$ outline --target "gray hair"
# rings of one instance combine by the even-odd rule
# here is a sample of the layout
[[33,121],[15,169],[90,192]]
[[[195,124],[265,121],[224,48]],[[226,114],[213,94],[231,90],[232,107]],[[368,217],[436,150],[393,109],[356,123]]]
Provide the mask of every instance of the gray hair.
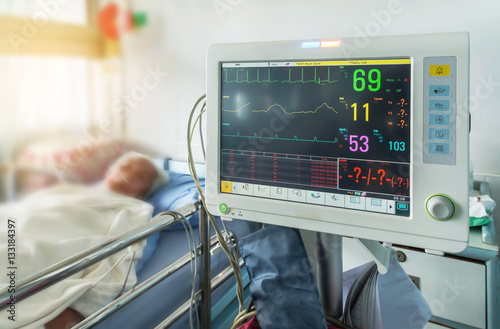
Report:
[[154,192],[161,186],[165,184],[169,181],[169,177],[168,173],[159,166],[150,156],[134,151],[131,151],[124,154],[118,158],[108,170],[106,176],[111,172],[116,169],[122,164],[128,160],[134,158],[141,158],[147,160],[155,169],[157,173],[157,176],[154,181],[146,196],[147,197],[151,195]]

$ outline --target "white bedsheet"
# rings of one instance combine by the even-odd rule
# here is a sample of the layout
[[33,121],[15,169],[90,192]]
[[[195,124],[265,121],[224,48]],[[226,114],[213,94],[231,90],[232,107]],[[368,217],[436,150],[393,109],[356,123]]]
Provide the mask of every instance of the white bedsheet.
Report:
[[[7,226],[8,218],[14,219],[16,223],[15,251],[16,281],[24,277],[141,224],[151,218],[152,206],[144,202],[101,189],[68,185],[63,185],[36,193],[20,202],[2,205],[0,209],[0,265],[3,271],[7,271],[7,247],[8,241]],[[10,314],[4,310],[0,314],[0,328],[40,328],[66,308],[71,307],[87,316],[114,299],[121,289],[126,276],[131,258],[135,249],[134,265],[141,256],[145,241],[128,248],[129,252],[121,262],[100,282],[96,286],[92,287],[117,261],[128,250],[123,250],[95,265],[27,299],[15,304],[15,322],[9,319]],[[137,282],[133,265],[128,279],[126,289],[130,289]],[[0,276],[0,287],[8,285],[8,272]]]

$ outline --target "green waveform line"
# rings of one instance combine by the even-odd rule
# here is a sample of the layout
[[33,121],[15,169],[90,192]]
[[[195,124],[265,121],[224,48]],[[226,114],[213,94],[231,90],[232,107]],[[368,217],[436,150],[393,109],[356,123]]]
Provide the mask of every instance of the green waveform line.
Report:
[[320,140],[315,136],[312,140],[304,139],[299,139],[295,134],[293,138],[279,138],[277,134],[273,137],[259,137],[256,132],[253,136],[244,136],[237,132],[236,135],[223,134],[222,137],[247,138],[264,139],[279,140],[296,141],[305,142],[309,142],[330,143],[338,143],[338,139],[336,137],[334,141]]
[[[292,68],[288,68],[288,80],[282,80],[284,81],[276,80],[271,80],[271,73],[268,67],[268,78],[264,80],[260,80],[260,69],[257,69],[257,76],[255,80],[249,80],[249,69],[236,69],[236,79],[232,80],[228,80],[228,69],[224,69],[225,75],[224,83],[286,83],[292,84],[297,83],[316,83],[320,85],[324,85],[328,83],[337,83],[339,80],[330,80],[330,68],[327,68],[327,80],[323,79],[317,76],[317,68],[314,68],[314,79],[304,80],[304,68],[301,68],[301,79],[297,80],[292,80],[291,77]],[[242,71],[246,71],[246,79],[242,80],[239,80],[239,72],[244,72]]]
[[312,114],[316,113],[319,109],[325,106],[327,108],[338,114],[338,113],[334,108],[330,106],[325,102],[324,102],[314,110],[310,111],[301,111],[287,112],[281,105],[276,103],[270,106],[268,109],[264,110],[252,110],[252,112],[266,112],[270,111],[273,107],[277,107],[281,109],[284,113],[288,115],[299,114]]
[[264,80],[260,80],[259,74],[261,69],[257,69],[257,79],[255,80],[249,80],[249,72],[247,68],[246,73],[246,79],[244,80],[239,80],[238,77],[239,76],[238,72],[245,71],[245,69],[237,69],[236,72],[236,79],[234,80],[228,80],[227,73],[227,69],[224,69],[225,74],[225,78],[222,82],[229,83],[270,83],[281,82],[278,80],[270,80],[271,72],[270,74],[270,70],[268,67],[268,79]]

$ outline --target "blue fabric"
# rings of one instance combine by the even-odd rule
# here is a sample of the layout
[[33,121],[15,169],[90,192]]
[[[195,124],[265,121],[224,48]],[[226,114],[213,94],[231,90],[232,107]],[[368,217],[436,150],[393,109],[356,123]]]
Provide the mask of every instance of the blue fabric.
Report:
[[378,274],[377,289],[379,297],[380,310],[382,323],[384,328],[413,329],[420,329],[425,327],[432,315],[432,311],[418,289],[408,276],[397,260],[396,251],[393,249],[391,253],[390,263],[388,268],[388,272],[384,275]]
[[[170,179],[168,183],[147,197],[145,201],[153,205],[154,209],[153,216],[163,211],[170,210],[174,210],[186,204],[194,202],[198,200],[199,194],[196,185],[190,175],[173,172],[168,172]],[[149,260],[156,249],[158,245],[159,233],[156,233],[147,238],[147,243],[143,251],[143,256],[138,262],[135,268],[137,273],[141,271]],[[195,227],[199,225],[198,212],[195,214],[187,218],[191,225]],[[164,231],[184,230],[182,223],[178,223],[165,229]],[[201,187],[204,187],[204,179],[200,179]]]
[[[153,216],[163,211],[170,210],[174,210],[186,204],[198,201],[199,195],[196,185],[190,175],[173,172],[168,172],[170,179],[169,183],[160,188],[148,197],[145,201],[146,201],[154,206]],[[193,227],[198,226],[198,211],[197,213],[187,218],[190,223]],[[183,225],[179,223],[165,229],[166,231],[177,230],[184,230]],[[205,184],[205,180],[200,178],[200,185],[204,188]]]
[[143,254],[141,258],[137,263],[135,267],[136,274],[137,273],[139,273],[150,259],[156,249],[157,248],[160,234],[160,232],[158,232],[146,238],[146,245],[143,249]]
[[270,226],[240,239],[241,252],[251,279],[250,290],[256,306],[257,318],[262,329],[288,329],[293,328],[326,329],[327,327],[321,301],[310,263],[302,240],[298,230],[289,228],[274,226]]

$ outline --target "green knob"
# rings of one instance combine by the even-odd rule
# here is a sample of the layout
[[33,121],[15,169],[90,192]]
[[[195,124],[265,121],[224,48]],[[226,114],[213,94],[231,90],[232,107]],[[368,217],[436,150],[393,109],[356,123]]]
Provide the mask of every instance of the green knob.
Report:
[[229,209],[230,208],[226,205],[228,204],[222,203],[219,206],[219,208],[220,212],[226,214],[224,213],[228,213]]

